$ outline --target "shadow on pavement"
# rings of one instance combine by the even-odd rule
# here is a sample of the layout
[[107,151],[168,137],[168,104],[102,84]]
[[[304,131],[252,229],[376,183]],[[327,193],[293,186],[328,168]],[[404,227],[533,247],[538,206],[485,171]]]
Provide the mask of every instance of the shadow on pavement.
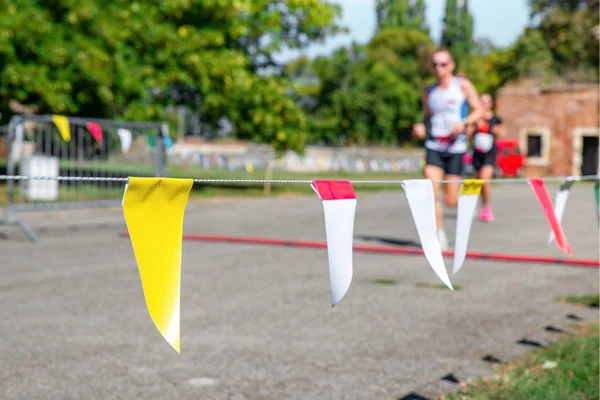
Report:
[[382,237],[369,235],[360,235],[359,234],[355,235],[356,239],[367,241],[375,241],[384,244],[400,246],[406,246],[410,247],[421,248],[421,244],[418,242],[412,240],[408,240]]

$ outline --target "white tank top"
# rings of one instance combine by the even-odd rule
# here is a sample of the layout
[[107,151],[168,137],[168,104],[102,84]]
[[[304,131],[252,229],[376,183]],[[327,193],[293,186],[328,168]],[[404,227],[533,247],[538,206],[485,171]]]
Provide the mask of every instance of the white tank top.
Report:
[[428,95],[428,105],[431,112],[431,116],[430,123],[428,127],[428,134],[425,146],[429,149],[436,151],[455,153],[462,153],[466,152],[468,147],[465,131],[453,138],[452,132],[452,126],[462,121],[468,114],[468,104],[461,88],[461,77],[455,77],[447,89],[440,88],[438,84],[431,85]]

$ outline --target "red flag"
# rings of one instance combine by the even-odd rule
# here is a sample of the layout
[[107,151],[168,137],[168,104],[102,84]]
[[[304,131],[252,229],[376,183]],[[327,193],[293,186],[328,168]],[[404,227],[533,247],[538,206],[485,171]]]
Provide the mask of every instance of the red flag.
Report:
[[85,125],[90,132],[96,141],[99,143],[103,141],[103,136],[101,128],[97,123],[89,122]]
[[539,178],[529,178],[528,181],[533,190],[545,213],[559,248],[564,252],[569,255],[573,254],[572,250],[567,240],[566,236],[560,223],[557,219],[550,197],[545,187],[543,179]]

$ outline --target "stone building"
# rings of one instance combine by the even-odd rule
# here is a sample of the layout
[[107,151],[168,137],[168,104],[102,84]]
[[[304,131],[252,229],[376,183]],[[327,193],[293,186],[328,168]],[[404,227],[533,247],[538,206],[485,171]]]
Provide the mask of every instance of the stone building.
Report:
[[568,84],[543,88],[536,86],[522,84],[503,87],[497,92],[496,111],[506,125],[506,139],[518,139],[522,154],[526,156],[524,172],[524,176],[542,176],[593,175],[600,173],[599,160],[599,86],[595,84]]

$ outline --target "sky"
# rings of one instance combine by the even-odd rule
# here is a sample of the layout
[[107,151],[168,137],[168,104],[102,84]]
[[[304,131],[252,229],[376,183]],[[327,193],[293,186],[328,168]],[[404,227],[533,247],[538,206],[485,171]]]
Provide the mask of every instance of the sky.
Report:
[[[469,7],[474,20],[474,35],[476,39],[489,38],[495,46],[504,47],[510,46],[520,35],[524,30],[528,22],[529,13],[528,0],[470,0]],[[368,43],[375,30],[375,0],[335,0],[342,8],[341,24],[349,28],[350,33],[345,35],[337,35],[329,39],[323,44],[316,44],[301,52],[295,51],[284,51],[277,58],[282,61],[297,57],[304,54],[311,57],[330,54],[334,49],[350,44],[353,40],[362,43]],[[429,26],[432,38],[437,42],[441,33],[445,4],[445,0],[425,0],[426,6],[426,20]]]

